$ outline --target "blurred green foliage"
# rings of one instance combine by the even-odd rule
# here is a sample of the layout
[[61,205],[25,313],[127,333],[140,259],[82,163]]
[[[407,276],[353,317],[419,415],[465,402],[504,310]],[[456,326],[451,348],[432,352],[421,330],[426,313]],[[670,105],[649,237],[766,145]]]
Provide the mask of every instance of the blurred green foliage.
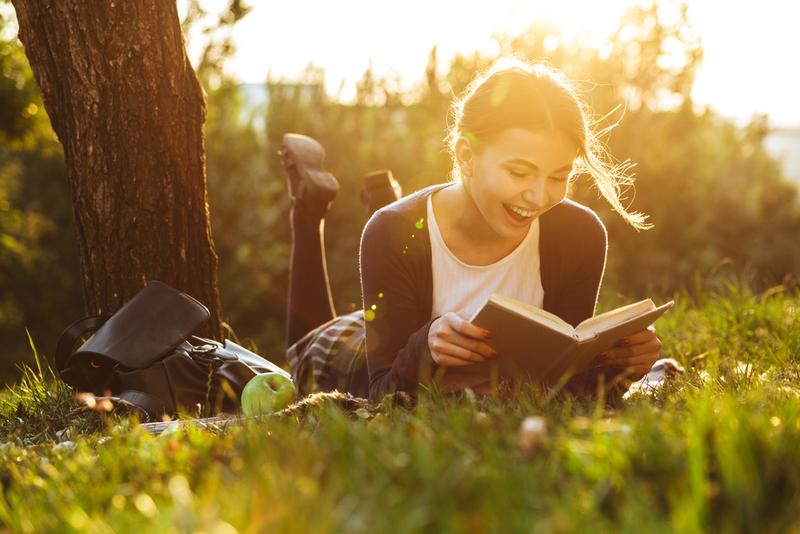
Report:
[[[0,339],[2,343],[2,356],[0,360],[0,377],[9,377],[18,361],[32,361],[25,328],[29,329],[35,339],[54,343],[56,334],[71,320],[82,314],[83,302],[79,279],[77,248],[73,233],[72,211],[67,188],[66,172],[61,147],[51,129],[41,98],[22,48],[18,41],[0,39]],[[0,36],[7,25],[0,11]]]
[[[561,41],[551,28],[536,25],[519,35],[498,37],[499,53],[546,60],[574,80],[595,117],[597,130],[619,122],[602,140],[616,159],[636,162],[637,187],[627,195],[632,208],[649,214],[654,229],[638,233],[608,208],[585,177],[577,179],[571,196],[595,208],[609,229],[610,250],[602,301],[669,295],[679,287],[692,290],[719,276],[734,276],[758,291],[779,283],[792,283],[800,268],[800,255],[795,242],[800,232],[800,208],[795,187],[783,179],[779,166],[765,151],[763,141],[770,128],[766,117],[756,117],[744,128],[692,103],[689,93],[703,52],[684,11],[655,3],[632,8],[620,22],[619,30],[599,49],[578,41]],[[268,80],[263,107],[224,73],[224,62],[234,50],[229,34],[248,9],[234,0],[217,23],[202,33],[210,40],[196,70],[209,96],[206,141],[209,198],[214,237],[219,257],[223,317],[239,337],[276,361],[283,360],[284,311],[290,244],[285,178],[276,151],[284,132],[300,132],[317,138],[328,150],[327,166],[341,182],[341,191],[326,221],[327,256],[335,301],[340,312],[359,305],[358,240],[367,216],[359,197],[362,177],[373,169],[389,168],[407,192],[447,179],[450,165],[444,142],[451,96],[460,92],[477,71],[489,65],[494,58],[476,54],[459,55],[444,66],[432,49],[422,82],[410,89],[401,89],[397,80],[377,78],[369,69],[358,84],[355,102],[346,104],[325,92],[325,71],[311,66],[297,81]],[[25,324],[47,355],[60,328],[81,313],[80,283],[63,164],[18,41],[0,43],[0,132],[0,333],[8,366],[26,353]],[[183,29],[204,19],[198,2],[191,2]]]

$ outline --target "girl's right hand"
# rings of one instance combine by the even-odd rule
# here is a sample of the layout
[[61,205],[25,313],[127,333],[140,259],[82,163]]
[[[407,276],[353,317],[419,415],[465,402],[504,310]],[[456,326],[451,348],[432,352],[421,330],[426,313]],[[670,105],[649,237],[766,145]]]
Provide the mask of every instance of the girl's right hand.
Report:
[[495,358],[498,354],[485,340],[491,337],[491,333],[487,330],[472,324],[464,317],[454,312],[448,312],[433,321],[429,330],[428,339],[428,344],[433,360],[440,366],[463,366]]

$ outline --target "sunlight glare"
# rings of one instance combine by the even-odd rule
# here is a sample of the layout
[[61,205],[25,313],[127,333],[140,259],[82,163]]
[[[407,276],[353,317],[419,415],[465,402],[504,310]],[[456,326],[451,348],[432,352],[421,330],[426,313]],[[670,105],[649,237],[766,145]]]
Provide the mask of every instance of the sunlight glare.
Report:
[[[431,47],[438,46],[438,67],[442,72],[454,54],[478,51],[488,55],[499,51],[494,35],[518,35],[534,24],[553,28],[561,34],[547,37],[544,44],[550,50],[578,36],[605,58],[612,52],[605,40],[617,28],[620,18],[637,0],[535,2],[519,0],[497,0],[490,5],[484,2],[445,0],[435,1],[411,0],[401,3],[378,0],[342,0],[336,3],[313,0],[273,3],[250,1],[252,12],[240,22],[233,34],[238,51],[226,67],[227,72],[245,83],[264,83],[269,71],[277,79],[296,80],[311,63],[325,70],[327,92],[346,101],[354,96],[356,83],[370,65],[376,77],[395,78],[401,89],[409,89],[421,81]],[[724,114],[744,119],[755,112],[768,112],[781,123],[800,124],[800,107],[795,102],[800,86],[800,72],[763,59],[782,56],[800,46],[800,32],[794,31],[800,8],[782,0],[763,0],[756,5],[740,3],[726,4],[688,0],[688,16],[695,31],[701,36],[704,55],[692,93],[699,103],[712,103]],[[662,0],[659,7],[663,22],[669,24],[680,16],[679,1]],[[684,59],[681,50],[668,44],[667,54],[658,59],[664,67],[678,67]],[[225,9],[228,0],[201,0],[202,5],[212,14]],[[196,60],[202,48],[202,38],[190,37],[190,57]],[[720,10],[724,8],[724,24],[720,18]],[[185,0],[177,3],[185,11]]]
[[[239,50],[229,66],[229,72],[244,82],[259,83],[266,79],[268,70],[279,78],[296,79],[309,64],[325,67],[327,90],[345,100],[353,97],[356,83],[370,65],[377,77],[397,77],[403,88],[408,88],[421,80],[430,49],[437,45],[440,69],[456,54],[477,51],[490,54],[498,51],[495,35],[520,33],[534,24],[546,24],[560,30],[565,39],[581,36],[594,46],[600,46],[615,27],[620,15],[634,0],[616,0],[602,3],[571,0],[544,3],[515,0],[496,0],[490,7],[482,2],[409,0],[401,4],[385,1],[343,0],[335,3],[306,0],[291,2],[263,4],[252,2],[253,10],[236,28],[235,39]],[[224,0],[203,0],[202,5],[210,12],[218,12],[228,3]],[[551,35],[545,44],[553,50],[559,45],[559,38]],[[199,52],[194,40],[190,38],[190,55],[195,58]]]

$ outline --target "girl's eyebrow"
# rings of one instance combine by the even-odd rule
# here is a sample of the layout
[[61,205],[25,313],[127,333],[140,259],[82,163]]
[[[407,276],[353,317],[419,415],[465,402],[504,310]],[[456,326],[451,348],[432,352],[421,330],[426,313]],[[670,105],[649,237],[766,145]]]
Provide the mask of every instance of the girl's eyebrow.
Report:
[[[537,165],[527,160],[519,158],[515,158],[510,160],[505,163],[512,164],[517,164],[525,166],[537,171],[540,170]],[[573,167],[573,164],[568,164],[552,172],[557,173],[571,171]]]

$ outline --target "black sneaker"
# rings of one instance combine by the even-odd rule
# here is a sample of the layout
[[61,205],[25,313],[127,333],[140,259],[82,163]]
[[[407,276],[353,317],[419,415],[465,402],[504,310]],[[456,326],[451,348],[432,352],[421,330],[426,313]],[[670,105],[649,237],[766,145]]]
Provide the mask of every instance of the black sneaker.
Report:
[[288,133],[283,136],[281,148],[279,152],[288,175],[289,191],[295,206],[303,206],[315,211],[325,211],[338,192],[339,184],[335,177],[324,169],[325,151],[321,144],[312,138],[301,134]]
[[364,187],[361,194],[362,203],[366,206],[371,213],[397,200],[402,197],[402,190],[400,185],[394,178],[390,170],[379,170],[368,174],[364,178]]

